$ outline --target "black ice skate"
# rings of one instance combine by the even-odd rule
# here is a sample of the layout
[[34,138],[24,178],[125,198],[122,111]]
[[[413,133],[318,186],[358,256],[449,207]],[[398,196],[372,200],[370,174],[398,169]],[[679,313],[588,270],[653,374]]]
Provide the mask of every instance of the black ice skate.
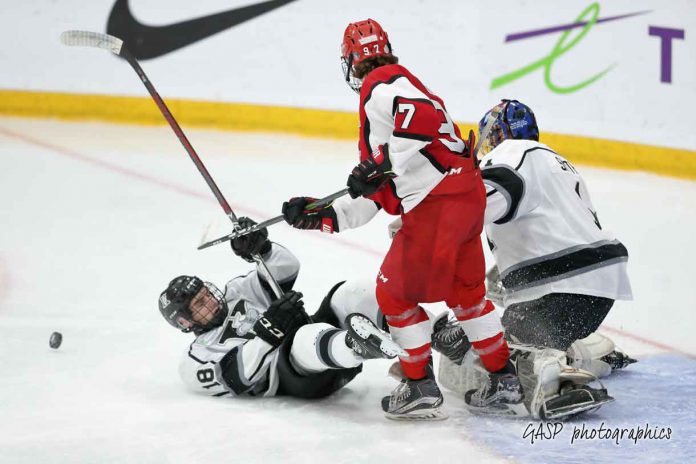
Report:
[[512,364],[509,361],[504,372],[494,373],[489,373],[488,380],[482,386],[475,390],[471,390],[465,393],[465,401],[469,410],[477,414],[513,416],[518,415],[522,416],[527,414],[527,409],[523,402],[524,393],[519,378],[514,372]]
[[610,365],[612,371],[623,369],[629,365],[637,362],[637,360],[630,357],[624,353],[617,350],[615,350],[610,353],[604,356],[600,359]]
[[542,420],[564,420],[577,415],[593,411],[599,408],[603,405],[614,401],[614,398],[608,395],[607,390],[602,386],[599,388],[594,388],[587,385],[576,385],[568,382],[563,384],[559,392],[559,395],[544,402],[538,414]]
[[352,313],[346,317],[347,334],[345,338],[347,346],[364,359],[369,359],[384,358],[391,359],[397,356],[408,356],[408,353],[404,350],[390,338],[388,334],[378,329],[368,318],[361,314],[357,313]]
[[435,322],[433,326],[433,332],[431,338],[432,348],[448,358],[457,365],[460,365],[467,351],[470,349],[471,345],[462,327],[453,320],[449,320],[448,313],[443,313]]
[[443,420],[448,418],[447,414],[439,408],[443,402],[443,397],[432,373],[432,369],[429,365],[426,369],[427,374],[425,378],[417,380],[403,378],[399,384],[392,392],[390,396],[385,396],[382,400],[382,408],[387,418],[392,420],[409,421]]

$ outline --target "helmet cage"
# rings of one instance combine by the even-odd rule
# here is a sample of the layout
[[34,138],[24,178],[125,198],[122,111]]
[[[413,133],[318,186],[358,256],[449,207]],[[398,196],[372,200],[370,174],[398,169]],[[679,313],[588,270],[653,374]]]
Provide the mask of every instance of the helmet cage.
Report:
[[355,77],[353,68],[354,54],[350,53],[347,57],[342,55],[341,60],[341,64],[343,72],[344,78],[348,86],[354,91],[359,94],[362,86],[362,79]]
[[[197,277],[181,276],[171,281],[167,289],[160,295],[159,302],[160,312],[169,324],[185,333],[192,332],[198,335],[221,325],[227,315],[227,306],[222,292],[212,283],[203,281]],[[203,323],[195,321],[190,305],[192,301],[205,286],[213,300],[217,302],[217,309],[213,311],[210,319]]]

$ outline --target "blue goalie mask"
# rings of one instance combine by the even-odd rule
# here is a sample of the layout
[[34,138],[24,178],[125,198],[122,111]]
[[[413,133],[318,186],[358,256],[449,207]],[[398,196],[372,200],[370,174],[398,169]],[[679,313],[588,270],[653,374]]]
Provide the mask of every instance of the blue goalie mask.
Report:
[[[539,132],[535,116],[530,108],[516,100],[510,100],[504,99],[497,105],[486,113],[479,123],[479,137],[482,141],[481,147],[479,151],[479,157],[483,156],[492,150],[506,139],[539,140]],[[487,134],[483,133],[490,118],[494,118]]]

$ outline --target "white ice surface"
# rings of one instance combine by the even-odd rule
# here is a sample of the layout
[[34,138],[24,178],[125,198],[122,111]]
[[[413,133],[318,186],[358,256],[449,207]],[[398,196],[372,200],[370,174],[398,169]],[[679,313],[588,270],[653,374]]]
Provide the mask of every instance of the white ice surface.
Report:
[[[190,337],[172,330],[157,313],[156,298],[172,276],[191,272],[222,285],[231,276],[248,271],[249,265],[233,256],[226,244],[202,252],[195,249],[207,225],[213,223],[211,235],[228,230],[225,216],[169,128],[123,126],[2,118],[0,122],[0,403],[0,463],[165,462],[475,462],[618,462],[618,455],[647,462],[696,462],[693,419],[696,376],[696,287],[693,283],[696,183],[644,174],[582,168],[603,225],[614,230],[630,251],[629,269],[636,301],[616,303],[603,329],[641,362],[607,383],[617,402],[586,418],[588,426],[639,427],[647,424],[673,428],[671,441],[622,442],[620,447],[600,440],[570,445],[571,423],[557,439],[531,445],[522,435],[529,422],[479,419],[464,412],[461,400],[446,392],[446,406],[452,419],[439,423],[399,424],[383,419],[378,402],[395,384],[386,375],[388,361],[368,362],[363,373],[337,396],[307,403],[286,398],[233,400],[193,396],[184,390],[176,371],[178,360]],[[341,188],[356,158],[355,144],[286,136],[241,134],[188,130],[188,135],[237,213],[263,219],[278,214],[281,202],[293,195],[325,195]],[[386,225],[391,218],[381,215],[364,228],[335,236],[296,231],[282,224],[272,227],[271,237],[292,249],[304,264],[296,285],[306,296],[307,307],[315,307],[333,283],[355,275],[375,275],[388,242]],[[48,339],[52,331],[61,331],[65,338],[59,351],[48,348]]]

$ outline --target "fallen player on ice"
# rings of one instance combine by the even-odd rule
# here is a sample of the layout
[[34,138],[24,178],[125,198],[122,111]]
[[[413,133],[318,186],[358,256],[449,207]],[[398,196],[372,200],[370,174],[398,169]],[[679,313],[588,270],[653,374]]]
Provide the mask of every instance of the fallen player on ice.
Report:
[[[339,283],[331,289],[314,315],[310,317],[305,311],[301,293],[291,290],[299,272],[300,263],[293,254],[283,247],[268,240],[267,229],[262,230],[234,239],[231,244],[237,255],[251,262],[251,255],[259,253],[285,293],[277,300],[268,284],[257,270],[230,280],[222,293],[217,287],[194,276],[180,276],[172,280],[159,297],[159,310],[171,326],[186,332],[192,332],[197,336],[184,353],[179,371],[183,381],[193,391],[214,396],[263,396],[288,395],[301,398],[320,398],[330,395],[348,383],[360,372],[363,361],[378,358],[392,358],[405,352],[374,325],[379,316],[375,299],[365,295],[365,286],[358,282]],[[246,218],[240,218],[240,227],[252,226],[254,222]],[[352,308],[361,308],[364,314],[353,314]]]

